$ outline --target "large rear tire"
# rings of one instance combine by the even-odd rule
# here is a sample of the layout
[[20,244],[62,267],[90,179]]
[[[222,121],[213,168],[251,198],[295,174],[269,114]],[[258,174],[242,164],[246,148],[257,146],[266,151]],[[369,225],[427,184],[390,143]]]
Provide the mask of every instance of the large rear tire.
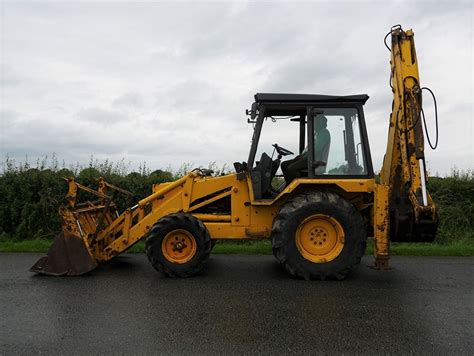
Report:
[[154,268],[160,272],[170,277],[190,277],[200,273],[209,257],[211,250],[211,241],[208,230],[200,220],[189,214],[178,213],[168,215],[157,221],[150,230],[146,242],[146,252],[148,259]]
[[272,242],[273,252],[277,260],[292,275],[306,279],[333,279],[342,280],[358,265],[365,251],[367,234],[362,217],[354,205],[335,193],[329,192],[315,191],[295,196],[283,206],[274,221],[272,231]]

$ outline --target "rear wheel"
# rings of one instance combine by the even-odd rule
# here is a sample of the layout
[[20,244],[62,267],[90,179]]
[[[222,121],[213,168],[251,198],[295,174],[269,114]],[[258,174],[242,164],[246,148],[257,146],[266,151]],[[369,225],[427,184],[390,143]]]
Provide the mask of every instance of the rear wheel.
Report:
[[211,240],[207,229],[201,221],[189,214],[178,213],[166,216],[162,218],[151,228],[146,241],[146,253],[149,260],[155,269],[171,277],[189,277],[198,274],[203,268],[210,254],[211,248]]
[[365,251],[367,235],[361,215],[351,203],[335,193],[317,191],[299,195],[290,200],[283,206],[274,222],[272,232],[272,240],[273,252],[279,263],[283,265],[290,274],[307,279],[344,279],[359,263]]

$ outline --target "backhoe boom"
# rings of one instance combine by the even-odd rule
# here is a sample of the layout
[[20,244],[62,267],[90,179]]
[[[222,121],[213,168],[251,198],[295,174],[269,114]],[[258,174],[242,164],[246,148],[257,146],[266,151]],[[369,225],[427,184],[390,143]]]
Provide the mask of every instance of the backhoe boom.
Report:
[[[413,30],[403,31],[399,25],[391,29],[391,84],[393,95],[392,112],[390,116],[387,147],[380,175],[380,184],[377,188],[379,195],[377,201],[375,221],[376,233],[376,256],[388,256],[388,241],[425,242],[433,241],[437,227],[437,214],[436,207],[427,190],[426,185],[427,176],[425,163],[423,130],[421,117],[422,101],[422,91],[420,83]],[[379,258],[377,263],[382,267],[384,258]]]

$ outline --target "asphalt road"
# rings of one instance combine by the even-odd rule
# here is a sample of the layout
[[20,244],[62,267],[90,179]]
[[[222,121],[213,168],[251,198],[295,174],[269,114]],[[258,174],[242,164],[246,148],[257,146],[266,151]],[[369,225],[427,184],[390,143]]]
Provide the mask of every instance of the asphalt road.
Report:
[[364,266],[372,261],[368,256],[356,273],[344,282],[303,281],[291,278],[279,268],[272,256],[252,256],[218,255],[212,256],[205,273],[198,277],[174,280],[163,277],[150,266],[144,255],[126,255],[84,277],[57,277],[35,276],[27,271],[41,254],[0,254],[0,354],[105,354],[232,354],[399,353],[451,353],[474,354],[474,291],[473,286],[474,258],[393,257],[394,270],[387,272],[374,271]]

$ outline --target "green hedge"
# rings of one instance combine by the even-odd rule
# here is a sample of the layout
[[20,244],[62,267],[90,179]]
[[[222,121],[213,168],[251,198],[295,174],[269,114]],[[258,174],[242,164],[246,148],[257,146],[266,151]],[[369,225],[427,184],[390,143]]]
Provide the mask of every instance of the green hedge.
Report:
[[[95,179],[101,176],[114,185],[127,189],[135,194],[135,201],[150,194],[152,184],[175,180],[191,167],[184,165],[180,171],[160,170],[151,171],[143,163],[137,172],[128,173],[127,165],[122,162],[115,164],[108,161],[100,162],[92,159],[88,167],[82,168],[78,166],[69,168],[60,167],[53,156],[52,164],[46,165],[46,160],[36,163],[34,168],[28,164],[18,164],[7,158],[0,177],[0,240],[17,241],[32,239],[50,239],[61,229],[57,212],[59,206],[63,201],[67,186],[63,178],[73,176],[83,185],[96,188]],[[472,171],[465,172],[453,171],[451,175],[445,178],[431,177],[428,182],[429,191],[439,208],[440,222],[437,243],[447,244],[459,241],[474,243],[474,175]],[[117,193],[114,199],[121,211],[135,202],[128,199]],[[84,194],[81,198],[88,198]]]
[[[27,164],[16,165],[13,161],[7,159],[0,177],[0,240],[12,240],[17,241],[29,239],[48,239],[54,237],[60,230],[60,223],[58,213],[58,208],[63,201],[68,187],[63,178],[74,176],[78,182],[86,186],[97,189],[96,177],[104,177],[109,183],[128,190],[135,194],[133,201],[118,193],[114,193],[114,200],[121,211],[136,201],[150,195],[152,184],[175,180],[176,176],[168,171],[157,170],[151,171],[143,165],[138,172],[127,173],[126,168],[123,164],[113,164],[107,161],[101,163],[92,160],[88,167],[84,168],[76,167],[68,169],[58,168],[57,163],[47,167],[43,162],[37,163],[35,169]],[[85,193],[80,193],[80,199],[97,200]]]
[[474,243],[474,171],[463,172],[453,170],[451,176],[443,178],[435,177],[431,177],[428,181],[428,188],[433,199],[439,210],[440,223],[436,241],[440,243],[451,243],[457,241],[465,241],[470,243]]

